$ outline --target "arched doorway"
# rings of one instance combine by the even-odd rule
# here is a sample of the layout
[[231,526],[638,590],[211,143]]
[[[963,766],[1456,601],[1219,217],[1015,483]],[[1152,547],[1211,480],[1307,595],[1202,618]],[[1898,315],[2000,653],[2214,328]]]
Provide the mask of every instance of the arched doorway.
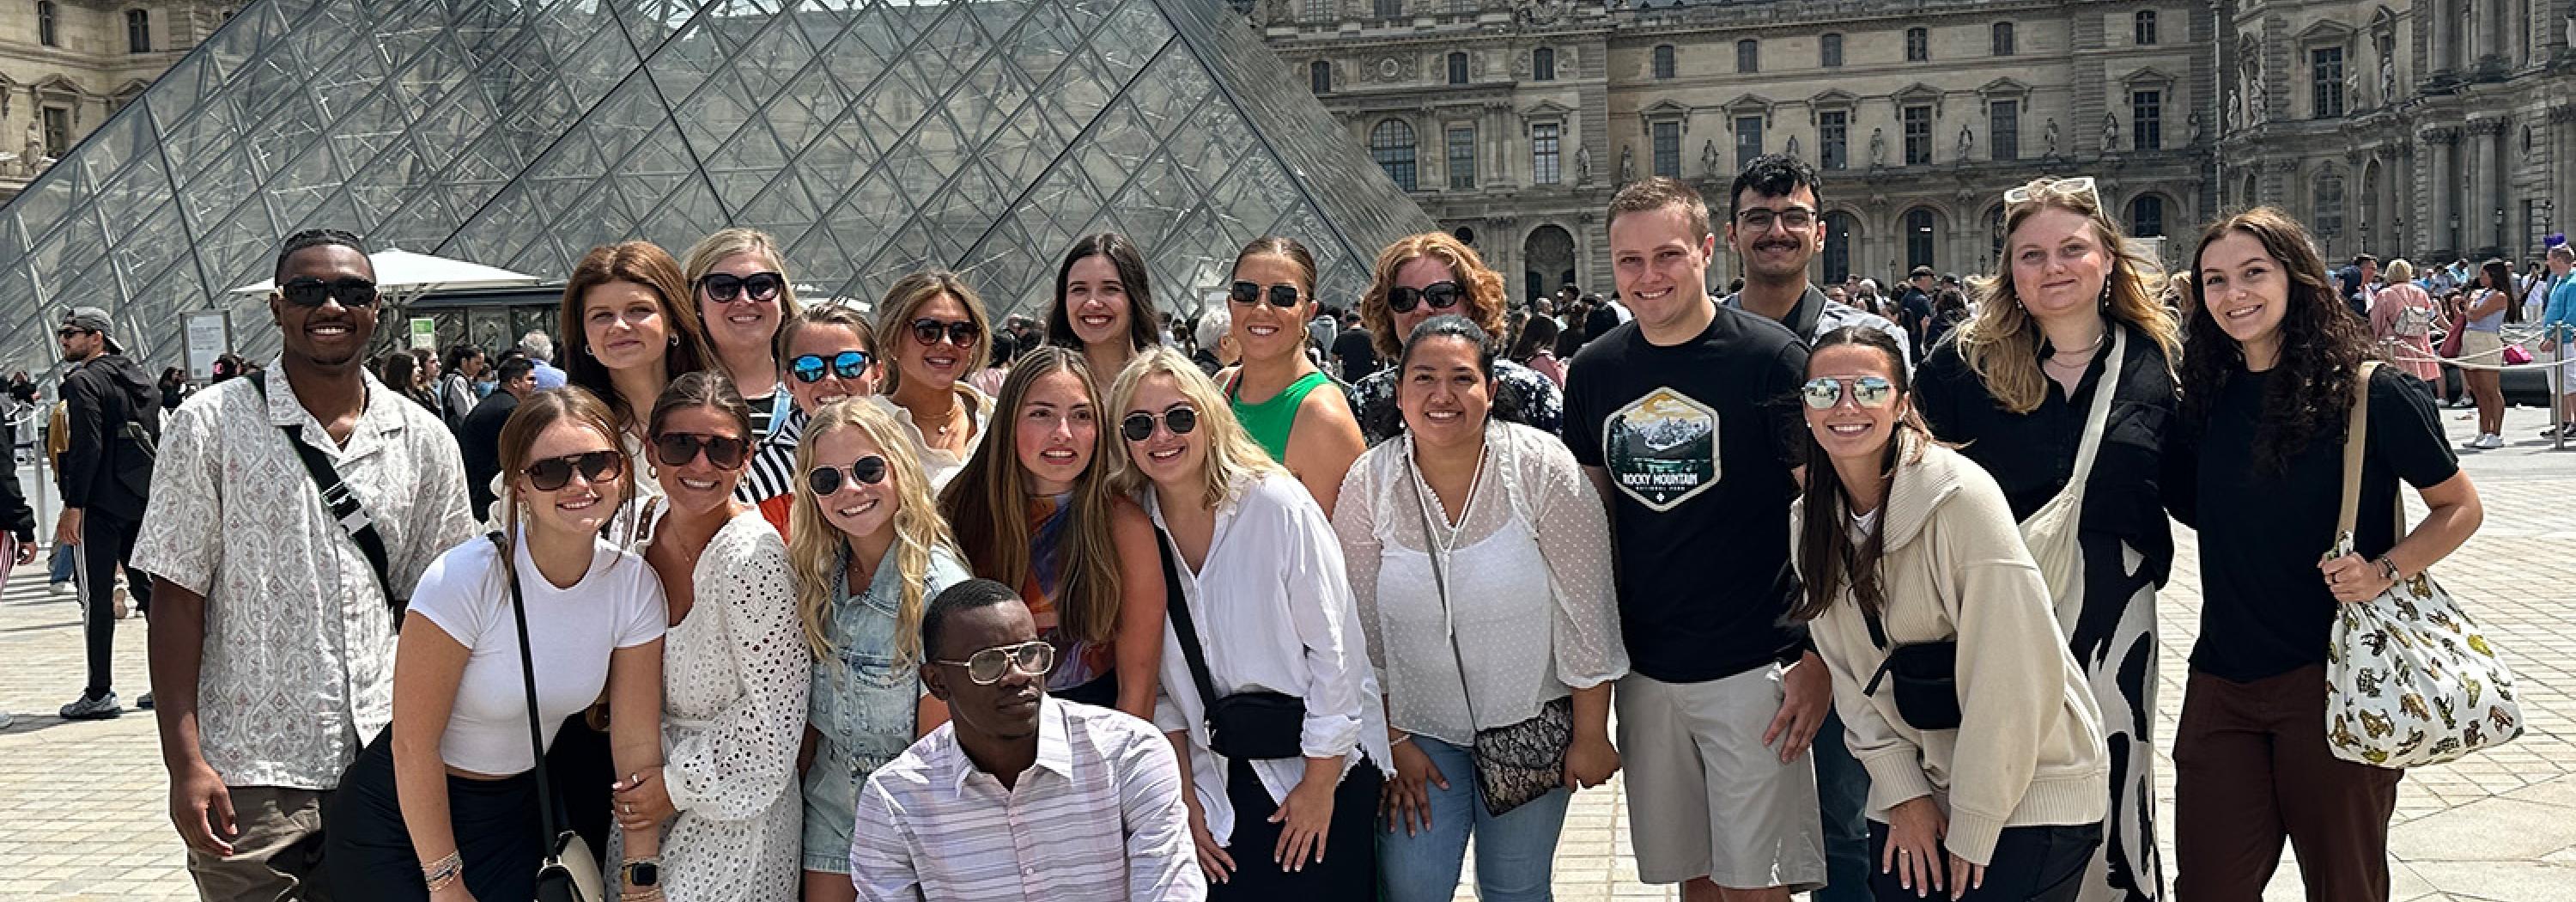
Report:
[[1551,223],[1534,228],[1525,239],[1523,251],[1525,288],[1525,299],[1533,299],[1551,294],[1558,286],[1576,283],[1575,248],[1571,235],[1563,228]]
[[2387,254],[2394,249],[2395,244],[2388,220],[2388,207],[2382,193],[2383,172],[2380,162],[2374,158],[2365,165],[2362,176],[2362,201],[2363,209],[2358,230],[2361,251]]
[[1827,213],[1824,222],[1826,231],[1823,253],[1823,280],[1827,283],[1841,283],[1852,274],[1852,248],[1859,231],[1858,221],[1851,214],[1841,211]]
[[1905,260],[1904,265],[1907,270],[1920,266],[1936,266],[1936,214],[1930,208],[1918,207],[1905,213],[1901,220],[1904,234]]

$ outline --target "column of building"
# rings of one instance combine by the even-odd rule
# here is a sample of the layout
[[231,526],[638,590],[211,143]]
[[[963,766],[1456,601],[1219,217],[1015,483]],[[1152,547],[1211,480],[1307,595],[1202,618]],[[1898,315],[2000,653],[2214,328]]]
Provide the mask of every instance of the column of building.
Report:
[[2505,237],[2507,218],[2503,212],[2505,179],[2503,145],[2506,122],[2500,118],[2480,118],[2469,121],[2466,128],[2472,139],[2475,169],[2468,194],[2471,204],[2462,243],[2473,247],[2494,249],[2508,247]]
[[2419,136],[2429,150],[2429,165],[2422,173],[2422,192],[2430,201],[2426,227],[2428,239],[2425,243],[2428,250],[2449,254],[2458,251],[2461,246],[2456,229],[2457,217],[2452,207],[2459,182],[2454,175],[2454,145],[2458,136],[2458,128],[2437,127],[2423,130]]

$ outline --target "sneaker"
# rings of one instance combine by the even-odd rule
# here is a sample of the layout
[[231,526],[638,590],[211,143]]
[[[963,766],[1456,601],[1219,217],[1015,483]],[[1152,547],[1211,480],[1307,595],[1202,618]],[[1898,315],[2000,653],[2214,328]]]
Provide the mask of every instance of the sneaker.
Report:
[[124,712],[113,690],[95,695],[84,694],[80,699],[61,708],[58,715],[66,720],[89,720],[113,718]]
[[50,582],[51,592],[56,595],[75,595],[77,591],[77,584],[71,581]]
[[135,705],[136,709],[146,711],[154,710],[154,701],[152,693],[146,692],[138,696]]
[[0,711],[0,729],[5,729],[14,723],[14,716],[4,711]]
[[2480,450],[2494,450],[2502,448],[2504,444],[2499,434],[2487,433],[2478,436],[2469,443],[2468,447]]

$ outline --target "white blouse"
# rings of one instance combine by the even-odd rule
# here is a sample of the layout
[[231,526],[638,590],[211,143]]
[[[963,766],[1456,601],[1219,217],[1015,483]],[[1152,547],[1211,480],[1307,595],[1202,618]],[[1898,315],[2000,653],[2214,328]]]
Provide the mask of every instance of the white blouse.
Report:
[[932,494],[936,497],[980,448],[990,428],[996,401],[967,382],[961,380],[953,387],[961,403],[967,406],[974,435],[964,454],[931,447],[907,410],[883,395],[864,395],[866,403],[875,404],[895,420],[910,438],[930,481]]
[[[1530,427],[1496,420],[1488,426],[1484,456],[1458,522],[1451,525],[1413,463],[1410,434],[1382,443],[1363,455],[1344,480],[1335,522],[1370,654],[1387,691],[1394,728],[1465,747],[1477,730],[1506,726],[1534,717],[1547,702],[1625,675],[1629,665],[1618,622],[1606,512],[1594,488],[1559,440]],[[1429,550],[1445,546],[1436,579]],[[1426,537],[1426,525],[1449,535]]]
[[[1174,547],[1184,601],[1203,646],[1214,689],[1222,695],[1266,689],[1303,699],[1306,711],[1300,746],[1305,757],[1349,756],[1344,770],[1358,765],[1357,748],[1382,770],[1391,765],[1384,716],[1361,636],[1350,628],[1358,619],[1332,524],[1300,483],[1283,473],[1236,484],[1233,498],[1218,509],[1205,561],[1194,573]],[[1167,622],[1155,722],[1164,733],[1189,732],[1192,780],[1214,840],[1229,844],[1234,816],[1224,782],[1229,765],[1210,749],[1204,709],[1177,636]],[[1304,776],[1303,759],[1252,761],[1272,801],[1282,801]],[[1142,500],[1159,528],[1166,528],[1157,492],[1149,484]]]
[[802,798],[795,762],[806,721],[810,669],[783,540],[756,509],[746,509],[717,530],[692,569],[695,602],[680,623],[670,626],[665,636],[662,729],[665,785],[678,816],[663,826],[664,893],[674,900],[795,900],[801,865]]

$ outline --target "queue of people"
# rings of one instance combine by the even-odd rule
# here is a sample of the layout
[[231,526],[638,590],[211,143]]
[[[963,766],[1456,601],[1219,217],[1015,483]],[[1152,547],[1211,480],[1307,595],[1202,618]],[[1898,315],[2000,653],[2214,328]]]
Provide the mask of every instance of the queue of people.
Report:
[[[1387,247],[1356,313],[1381,369],[1346,386],[1316,366],[1316,264],[1293,239],[1259,238],[1234,260],[1225,306],[1198,320],[1202,360],[1167,345],[1139,247],[1114,234],[1084,238],[1065,253],[1040,343],[1021,348],[959,274],[927,270],[897,280],[870,314],[796,301],[789,263],[765,234],[728,228],[677,258],[643,241],[593,249],[574,270],[560,309],[564,388],[542,388],[541,353],[436,363],[493,370],[501,388],[456,419],[463,453],[432,406],[458,403],[434,377],[422,401],[362,364],[378,308],[360,238],[301,232],[280,251],[271,306],[286,346],[269,374],[201,389],[170,412],[132,562],[153,583],[152,667],[174,818],[204,898],[528,899],[550,864],[593,868],[616,899],[1450,899],[1472,854],[1481,899],[1546,900],[1571,797],[1623,771],[1639,878],[1712,899],[2150,900],[2257,896],[2284,840],[2299,843],[2312,899],[2386,899],[2386,834],[2399,772],[2333,759],[2316,699],[2333,611],[2425,570],[2473,534],[2483,514],[2422,393],[2375,373],[2362,503],[2389,506],[2404,480],[2433,511],[2414,528],[2363,525],[2354,557],[2316,564],[2335,537],[2337,422],[2371,348],[2294,221],[2255,209],[2206,232],[2178,315],[2087,179],[2041,179],[2007,193],[2003,263],[1966,283],[1975,309],[1930,343],[1806,280],[1823,240],[1823,184],[1804,162],[1772,155],[1738,175],[1718,223],[1695,187],[1660,177],[1624,186],[1607,214],[1621,312],[1563,361],[1534,316],[1514,344],[1502,282],[1467,245],[1435,232]],[[2202,531],[2204,605],[2175,752],[2177,860],[2155,852],[2156,596],[2175,560],[2167,513]],[[1745,263],[1742,288],[1716,298],[1705,278],[1721,242]]]

